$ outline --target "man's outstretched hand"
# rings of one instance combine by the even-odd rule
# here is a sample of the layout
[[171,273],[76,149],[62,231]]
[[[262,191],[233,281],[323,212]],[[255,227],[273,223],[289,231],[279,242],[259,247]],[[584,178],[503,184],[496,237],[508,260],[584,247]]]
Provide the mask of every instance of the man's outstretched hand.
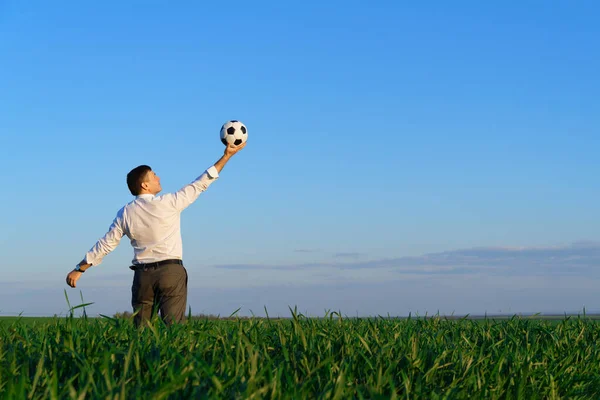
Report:
[[239,151],[244,148],[247,142],[245,142],[240,145],[235,146],[237,145],[230,144],[225,148],[224,155],[228,157],[230,157],[237,153]]
[[75,288],[76,286],[76,282],[78,281],[82,274],[83,273],[78,271],[72,270],[67,276],[66,281],[69,286]]
[[214,166],[217,170],[219,174],[220,173],[225,165],[231,157],[245,147],[245,146],[247,142],[245,142],[240,145],[235,146],[237,145],[230,144],[226,146],[223,156],[214,164]]

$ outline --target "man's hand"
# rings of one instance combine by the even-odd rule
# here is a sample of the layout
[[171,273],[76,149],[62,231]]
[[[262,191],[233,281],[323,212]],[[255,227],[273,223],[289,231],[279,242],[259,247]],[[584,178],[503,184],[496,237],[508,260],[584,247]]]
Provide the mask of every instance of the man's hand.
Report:
[[67,276],[66,281],[69,286],[75,288],[76,286],[76,282],[78,281],[82,274],[83,273],[78,271],[72,270]]
[[225,148],[224,155],[230,157],[237,153],[239,151],[244,148],[247,142],[245,142],[240,145],[236,146],[237,145],[230,144]]
[[230,144],[225,148],[223,156],[217,161],[214,165],[218,172],[220,173],[225,165],[231,157],[239,151],[244,148],[247,142],[245,142],[240,145],[236,146],[237,145]]

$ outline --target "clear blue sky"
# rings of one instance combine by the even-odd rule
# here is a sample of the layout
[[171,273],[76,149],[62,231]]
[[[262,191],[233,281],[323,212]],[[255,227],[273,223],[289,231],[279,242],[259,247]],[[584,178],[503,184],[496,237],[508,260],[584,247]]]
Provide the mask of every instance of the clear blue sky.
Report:
[[[599,307],[600,257],[598,158],[600,151],[600,5],[595,1],[453,2],[410,4],[406,2],[235,2],[204,4],[197,2],[25,2],[0,0],[0,133],[2,181],[0,248],[2,267],[0,314],[23,312],[30,315],[64,313],[64,276],[109,227],[118,209],[132,199],[124,182],[127,171],[140,164],[149,164],[161,177],[165,193],[179,189],[215,162],[224,149],[218,138],[220,125],[231,118],[243,121],[249,129],[248,146],[225,167],[219,180],[182,215],[184,258],[190,272],[190,304],[193,312],[225,314],[241,307],[243,313],[263,313],[263,307],[286,315],[288,304],[318,316],[327,308],[353,314],[386,314],[569,311]],[[82,278],[70,296],[95,302],[91,313],[129,310],[132,251],[126,237],[117,250]]]

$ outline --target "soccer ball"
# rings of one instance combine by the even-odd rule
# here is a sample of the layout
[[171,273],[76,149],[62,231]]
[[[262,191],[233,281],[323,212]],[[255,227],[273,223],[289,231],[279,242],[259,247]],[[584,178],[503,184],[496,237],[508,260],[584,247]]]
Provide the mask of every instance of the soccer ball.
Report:
[[222,143],[226,146],[230,144],[239,145],[246,142],[248,134],[247,135],[247,130],[244,124],[236,120],[231,120],[222,125],[220,132],[220,138]]

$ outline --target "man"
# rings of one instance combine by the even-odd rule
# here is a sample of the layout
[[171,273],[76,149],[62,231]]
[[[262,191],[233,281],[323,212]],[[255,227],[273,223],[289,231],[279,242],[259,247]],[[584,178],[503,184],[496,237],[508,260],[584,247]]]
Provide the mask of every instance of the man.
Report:
[[245,142],[238,146],[230,145],[226,147],[223,156],[195,180],[174,193],[156,196],[162,190],[159,178],[149,166],[141,165],[130,171],[127,176],[127,184],[130,191],[136,198],[119,210],[108,231],[86,254],[84,258],[67,276],[66,281],[68,285],[74,288],[84,272],[92,266],[98,266],[104,257],[115,249],[124,235],[128,236],[134,251],[134,257],[130,269],[135,271],[132,288],[132,305],[134,312],[138,312],[134,318],[135,325],[139,327],[145,321],[149,320],[155,307],[159,308],[161,317],[166,324],[183,321],[187,299],[187,272],[182,261],[182,242],[180,228],[180,213],[190,205],[218,178],[221,171],[230,158],[246,146]]

